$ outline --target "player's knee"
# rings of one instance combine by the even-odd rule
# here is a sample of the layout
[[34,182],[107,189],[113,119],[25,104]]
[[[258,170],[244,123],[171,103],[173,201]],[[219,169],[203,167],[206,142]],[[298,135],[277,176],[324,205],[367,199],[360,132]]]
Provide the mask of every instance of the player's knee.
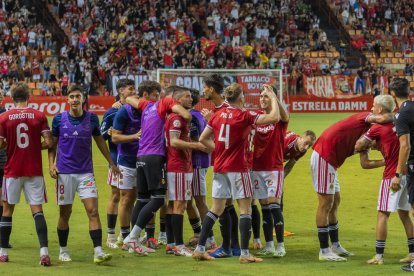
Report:
[[186,207],[187,206],[186,201],[174,201],[174,210],[173,210],[175,214],[184,214]]
[[[111,201],[115,204],[119,203],[120,199],[120,193],[118,189],[112,189]],[[115,190],[117,191],[114,191]]]
[[88,208],[87,211],[88,216],[90,220],[95,220],[99,219],[99,215],[98,208],[97,206],[95,206]]

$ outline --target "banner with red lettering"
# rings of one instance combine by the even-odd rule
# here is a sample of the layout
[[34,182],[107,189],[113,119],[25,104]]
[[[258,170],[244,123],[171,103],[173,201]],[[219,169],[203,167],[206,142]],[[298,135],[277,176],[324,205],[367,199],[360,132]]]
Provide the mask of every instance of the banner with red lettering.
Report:
[[379,89],[379,94],[388,94],[388,78],[384,76],[377,77],[377,83],[373,86],[370,78],[368,77],[361,80],[355,76],[339,75],[331,75],[333,76],[304,77],[304,91],[307,95],[326,98],[350,98],[362,96],[364,94],[374,94],[374,89]]
[[310,96],[290,96],[287,103],[289,112],[293,113],[324,112],[355,112],[370,111],[372,107],[373,101],[373,96],[363,96],[351,98],[318,98]]
[[[53,116],[62,112],[69,109],[69,105],[67,102],[67,98],[63,96],[46,96],[44,97],[31,97],[29,100],[29,106],[44,113],[48,116]],[[115,101],[115,97],[111,96],[89,96],[88,99],[88,107],[90,111],[98,115],[103,115],[107,109],[109,109]],[[8,110],[14,107],[14,105],[10,97],[5,97],[3,103],[4,107]]]

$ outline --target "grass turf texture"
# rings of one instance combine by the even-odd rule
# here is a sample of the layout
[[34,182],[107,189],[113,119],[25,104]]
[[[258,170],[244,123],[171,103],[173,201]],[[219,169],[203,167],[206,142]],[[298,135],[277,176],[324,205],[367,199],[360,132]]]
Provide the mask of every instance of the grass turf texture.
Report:
[[[276,272],[282,275],[343,275],[347,274],[358,275],[372,275],[402,273],[398,260],[407,255],[407,248],[405,234],[397,214],[392,214],[389,223],[389,234],[385,254],[385,264],[381,266],[369,266],[365,262],[375,254],[375,238],[376,210],[378,189],[382,174],[382,169],[364,170],[360,168],[358,156],[350,157],[339,170],[339,177],[341,185],[342,202],[339,210],[340,240],[344,247],[356,254],[345,263],[319,263],[318,258],[319,246],[315,224],[315,213],[317,201],[311,182],[309,163],[311,152],[299,161],[285,182],[285,225],[287,230],[292,231],[297,235],[285,239],[287,256],[281,259],[266,258],[262,264],[240,265],[237,258],[221,259],[210,262],[197,262],[190,258],[166,255],[163,247],[155,254],[145,257],[139,257],[120,250],[113,250],[106,248],[106,206],[111,189],[106,185],[107,168],[103,158],[94,144],[94,156],[95,174],[99,189],[99,207],[103,230],[103,244],[106,251],[114,255],[110,263],[98,266],[93,264],[93,246],[89,236],[87,216],[78,197],[76,196],[71,220],[68,245],[73,262],[65,263],[58,261],[59,246],[56,231],[58,208],[55,202],[55,183],[48,175],[46,151],[43,155],[43,164],[49,199],[49,203],[43,207],[49,230],[49,250],[52,261],[52,267],[42,267],[38,265],[39,257],[38,243],[33,220],[23,195],[14,213],[11,240],[13,247],[9,252],[10,263],[0,263],[0,274],[5,275],[35,275],[41,273],[45,275],[92,274],[103,275],[112,274],[124,275],[142,273],[147,275],[190,274],[206,275],[210,274],[244,275],[255,275],[259,273]],[[351,114],[293,114],[288,128],[300,134],[307,129],[312,129],[319,135],[327,126]],[[192,230],[185,217],[185,241],[192,236]],[[221,241],[220,233],[217,222],[214,229],[217,242]],[[211,171],[208,173],[208,194],[210,203],[211,187]],[[156,236],[159,229],[157,215],[157,223]],[[372,155],[380,158],[379,152]],[[119,221],[116,230],[119,234]]]

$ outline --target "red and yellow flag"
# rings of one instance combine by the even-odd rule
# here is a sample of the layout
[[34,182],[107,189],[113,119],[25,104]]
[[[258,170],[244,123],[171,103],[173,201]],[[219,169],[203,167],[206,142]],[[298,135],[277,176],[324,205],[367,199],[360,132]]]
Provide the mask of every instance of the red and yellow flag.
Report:
[[189,37],[186,33],[178,31],[176,33],[176,46],[177,46],[184,43],[191,41],[190,35]]
[[207,38],[203,37],[202,37],[200,41],[201,43],[201,49],[208,55],[212,55],[216,46],[218,45],[217,41],[213,40],[208,40]]

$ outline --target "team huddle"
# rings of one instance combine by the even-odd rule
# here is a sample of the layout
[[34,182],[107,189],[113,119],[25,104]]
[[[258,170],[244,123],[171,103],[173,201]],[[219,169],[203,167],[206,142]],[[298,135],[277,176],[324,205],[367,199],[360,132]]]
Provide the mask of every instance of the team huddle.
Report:
[[[244,110],[244,92],[239,84],[233,83],[224,88],[224,78],[216,73],[204,77],[203,92],[205,99],[214,103],[214,110],[196,110],[201,95],[199,91],[179,86],[170,86],[163,89],[156,81],[142,81],[136,93],[133,80],[119,79],[116,88],[120,99],[105,114],[101,126],[96,115],[83,109],[84,97],[82,89],[76,85],[68,88],[69,111],[54,116],[51,130],[44,114],[28,107],[29,90],[26,84],[20,82],[12,87],[11,95],[16,107],[0,115],[0,147],[6,147],[7,160],[4,167],[0,229],[0,262],[8,262],[14,205],[19,202],[22,189],[32,212],[40,245],[40,265],[51,266],[48,250],[48,232],[41,205],[47,201],[42,169],[41,149],[48,149],[49,173],[56,181],[56,201],[60,210],[57,225],[57,231],[60,248],[59,260],[64,262],[72,261],[68,246],[69,224],[75,193],[79,195],[89,219],[89,232],[94,246],[94,262],[99,264],[110,260],[112,256],[104,251],[102,245],[102,229],[98,209],[98,192],[92,165],[92,138],[109,165],[108,183],[111,187],[111,195],[107,207],[107,246],[146,256],[156,251],[163,243],[167,254],[190,257],[201,260],[239,256],[240,263],[263,262],[262,256],[284,257],[286,253],[284,242],[283,181],[298,160],[313,146],[311,161],[312,182],[319,201],[316,217],[320,246],[319,261],[344,261],[353,254],[345,249],[339,241],[337,212],[340,201],[340,189],[337,170],[349,156],[359,151],[362,167],[367,169],[385,166],[378,203],[376,254],[368,263],[382,265],[385,245],[387,222],[390,212],[398,212],[407,234],[409,254],[402,262],[414,261],[414,233],[409,211],[414,200],[414,190],[409,186],[413,170],[407,172],[406,162],[400,160],[400,141],[409,131],[406,126],[414,117],[402,116],[403,107],[408,104],[408,83],[395,79],[392,92],[401,110],[395,128],[393,124],[395,101],[391,95],[375,97],[372,113],[364,112],[346,118],[326,129],[317,140],[314,131],[308,130],[300,136],[288,130],[289,115],[273,87],[264,84],[260,97],[260,110]],[[206,204],[207,187],[206,174],[210,165],[213,171],[211,207]],[[195,235],[185,244],[183,232],[185,211]],[[222,244],[218,247],[215,241],[213,227],[219,219]],[[385,160],[370,160],[368,154],[370,148],[379,149]],[[265,244],[261,244],[261,221],[256,198],[261,206]],[[159,211],[160,230],[157,240],[155,237],[155,214]],[[248,251],[253,231],[253,248],[260,251],[253,255]],[[120,232],[116,235],[116,223],[119,216]],[[237,201],[239,208],[238,216],[232,201]],[[276,233],[276,245],[272,233]]]

